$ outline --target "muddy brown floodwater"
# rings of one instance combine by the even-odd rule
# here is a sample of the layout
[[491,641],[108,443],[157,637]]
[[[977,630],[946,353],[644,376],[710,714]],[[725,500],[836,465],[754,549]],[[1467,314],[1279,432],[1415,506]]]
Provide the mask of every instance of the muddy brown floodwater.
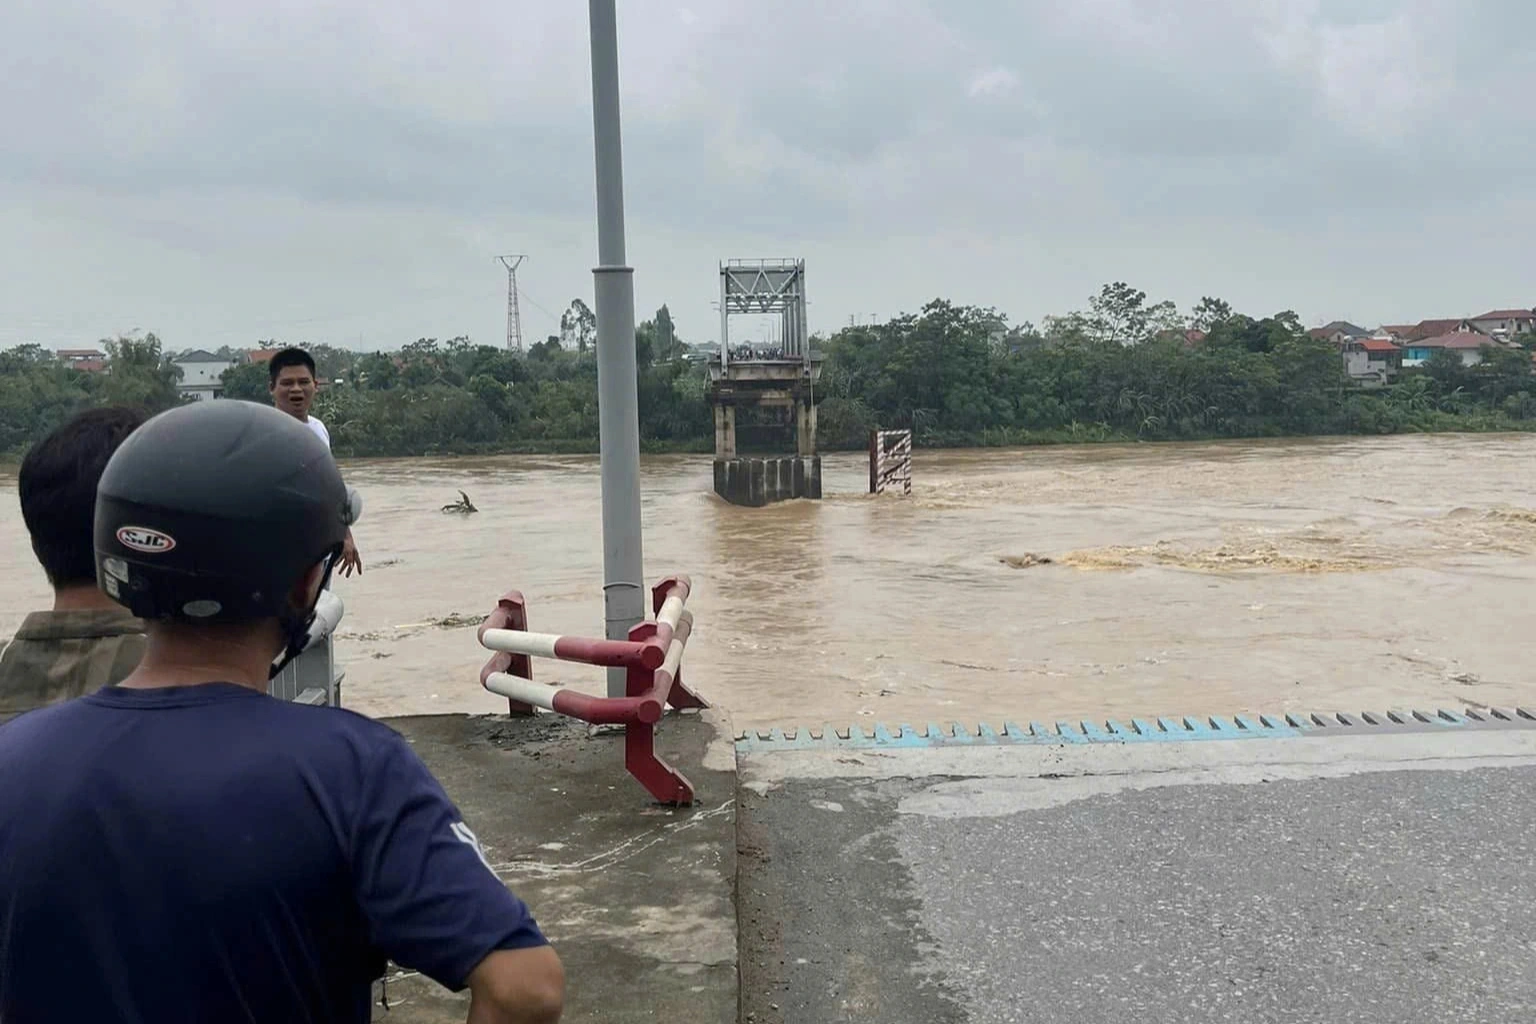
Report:
[[[1535,435],[1441,435],[1359,439],[919,452],[911,497],[868,497],[862,456],[828,456],[824,499],[753,510],[730,507],[712,496],[708,457],[655,457],[644,460],[645,563],[650,577],[678,570],[694,577],[696,626],[685,662],[687,678],[706,696],[730,709],[738,726],[1072,717],[1524,704],[1536,701],[1529,668],[1536,641],[1529,624],[1536,565]],[[348,607],[337,645],[347,669],[346,704],[371,715],[494,710],[505,703],[480,691],[474,627],[507,588],[526,593],[534,630],[594,634],[601,631],[599,488],[595,457],[502,457],[360,461],[343,467],[368,509],[357,531],[367,575],[336,584]],[[14,476],[0,483],[0,636],[48,597],[16,509]],[[601,670],[539,662],[537,678],[602,692]],[[439,512],[462,488],[481,511],[468,517]]]

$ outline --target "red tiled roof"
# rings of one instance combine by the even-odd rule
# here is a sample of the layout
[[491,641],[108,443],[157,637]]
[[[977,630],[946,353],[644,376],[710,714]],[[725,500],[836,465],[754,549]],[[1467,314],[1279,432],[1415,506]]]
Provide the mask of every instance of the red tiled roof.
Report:
[[1399,351],[1399,346],[1392,341],[1384,339],[1367,338],[1356,340],[1353,344],[1357,345],[1369,352],[1394,352]]
[[1506,309],[1502,310],[1493,310],[1469,319],[1480,321],[1485,320],[1506,319],[1525,320],[1536,319],[1536,313],[1531,309]]
[[1412,324],[1386,324],[1379,327],[1380,330],[1396,335],[1405,335],[1412,331],[1416,325]]
[[1475,350],[1494,343],[1489,337],[1478,332],[1464,331],[1460,332],[1452,332],[1426,339],[1415,340],[1410,345],[1416,348],[1441,348],[1457,350]]
[[1409,331],[1409,337],[1414,340],[1438,337],[1455,332],[1457,327],[1463,322],[1459,317],[1455,319],[1441,319],[1423,320]]
[[248,358],[251,363],[268,363],[282,349],[259,349],[248,351]]

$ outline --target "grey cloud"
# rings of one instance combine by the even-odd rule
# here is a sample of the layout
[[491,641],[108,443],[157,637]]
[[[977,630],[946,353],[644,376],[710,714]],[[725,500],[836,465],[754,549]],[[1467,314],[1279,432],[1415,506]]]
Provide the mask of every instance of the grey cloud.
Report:
[[[1414,193],[1435,203],[1459,201],[1475,179],[1499,188],[1528,166],[1536,143],[1514,139],[1473,175],[1449,165],[1509,134],[1511,101],[1536,89],[1524,26],[1536,19],[1536,7],[1518,1],[1460,6],[1447,19],[1454,31],[1442,35],[1448,5],[1406,2],[1358,4],[1335,20],[1320,18],[1310,27],[1317,47],[1330,28],[1369,25],[1400,12],[1422,12],[1427,53],[1401,53],[1403,66],[1420,66],[1422,76],[1450,74],[1455,96],[1412,116],[1402,138],[1384,142],[1359,126],[1332,119],[1313,52],[1288,66],[1264,47],[1263,24],[1246,5],[1217,5],[1188,1],[1154,5],[1166,21],[1158,44],[1140,47],[1115,39],[1115,26],[1037,16],[1036,9],[983,13],[975,4],[946,9],[957,30],[977,38],[990,27],[988,59],[1013,62],[1029,104],[1044,124],[1030,128],[1057,143],[1100,156],[1126,192],[1150,191],[1162,201],[1188,205],[1270,206],[1277,214],[1317,214],[1397,203]],[[1378,88],[1381,68],[1362,56],[1353,86],[1366,93]]]
[[[681,124],[630,109],[627,138],[632,166],[687,181],[686,194],[713,193],[728,208],[768,182],[805,198],[821,193],[837,171],[875,165],[883,154],[931,146],[936,129],[959,151],[990,137],[1085,151],[1111,161],[1158,162],[1218,183],[1227,174],[1201,163],[1299,161],[1368,157],[1382,147],[1328,120],[1313,67],[1281,67],[1265,53],[1256,19],[1198,0],[1152,5],[1164,17],[1156,47],[1116,41],[1112,26],[1038,5],[879,3],[819,4],[798,0],[766,10],[757,5],[730,5],[676,68],[698,89]],[[558,210],[584,203],[590,146],[584,95],[504,97],[475,116],[451,118],[409,99],[409,66],[379,82],[381,60],[358,53],[378,40],[335,33],[354,21],[319,17],[244,48],[223,41],[211,50],[212,28],[127,29],[88,10],[37,6],[10,33],[31,56],[10,77],[31,84],[26,108],[9,111],[23,128],[0,143],[0,171],[14,181],[63,180],[118,189],[255,185],[331,201],[409,201],[461,205],[520,201]],[[1460,100],[1455,116],[1424,119],[1384,158],[1424,156],[1441,140],[1511,130],[1533,73],[1522,27],[1536,21],[1536,4],[1489,2],[1458,8],[1443,42]],[[182,92],[180,109],[105,112],[147,126],[142,143],[122,147],[111,126],[80,115],[111,97],[116,84],[160,65]],[[798,158],[728,172],[718,149],[735,138],[754,135]],[[965,95],[969,77],[986,66],[1007,67],[1020,81],[1016,94],[978,102]],[[1359,25],[1401,10],[1441,11],[1445,5],[1382,2],[1348,4],[1330,25]],[[452,48],[442,55],[447,83],[473,95],[487,58],[479,50],[456,77]],[[65,52],[43,57],[60,40],[74,40],[95,74],[83,76]],[[575,48],[562,60],[544,58],[566,84],[585,79],[568,71],[586,55]],[[669,27],[627,18],[625,27],[655,34]],[[559,36],[565,45],[580,41],[578,17]],[[435,44],[450,48],[463,39],[444,28]],[[1512,138],[1507,156],[1518,163],[1527,145]],[[150,107],[156,93],[127,89]],[[1373,87],[1369,68],[1361,68],[1361,89]]]
[[[1165,235],[1171,248],[1239,245],[1247,227],[1304,236],[1346,226],[1363,240],[1400,236],[1429,215],[1505,216],[1531,201],[1536,160],[1529,101],[1536,92],[1536,5],[1527,0],[1250,0],[1235,4],[1201,0],[783,0],[771,6],[731,0],[691,8],[651,0],[621,4],[627,196],[634,229],[694,240],[704,266],[738,237],[813,241],[827,252],[876,250],[887,236],[1009,238],[1036,249],[1068,239],[1097,258],[1134,234]],[[43,189],[91,195],[101,216],[180,196],[201,198],[228,223],[163,225],[166,244],[213,254],[222,228],[237,236],[247,207],[216,197],[242,194],[377,217],[382,237],[489,223],[558,225],[552,247],[589,228],[593,204],[584,4],[447,4],[428,17],[412,7],[330,0],[283,10],[215,0],[193,20],[168,0],[117,6],[57,1],[8,6],[0,16],[6,89],[0,100],[0,201],[23,203]],[[154,221],[117,214],[134,237],[155,231]],[[994,70],[1000,87],[973,97],[970,83]]]

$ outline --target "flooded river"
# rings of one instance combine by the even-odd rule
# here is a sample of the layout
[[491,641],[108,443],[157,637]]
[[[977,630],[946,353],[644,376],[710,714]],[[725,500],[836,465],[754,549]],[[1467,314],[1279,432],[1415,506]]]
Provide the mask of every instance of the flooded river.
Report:
[[[862,455],[827,457],[824,500],[752,510],[729,507],[711,495],[708,457],[648,457],[644,467],[646,566],[650,578],[678,570],[694,577],[696,626],[685,663],[690,683],[732,712],[738,725],[1054,719],[1065,716],[1496,705],[1536,702],[1529,669],[1536,646],[1528,605],[1536,578],[1536,435],[1440,436],[918,453],[911,497],[868,497]],[[503,457],[356,461],[343,468],[367,500],[357,537],[368,571],[335,587],[348,605],[337,646],[346,667],[345,703],[368,714],[495,710],[505,703],[480,691],[474,628],[504,589],[525,591],[534,630],[598,634],[601,626],[598,468],[595,457]],[[14,477],[0,477],[0,636],[48,597],[16,510]],[[536,677],[602,692],[601,670],[539,662]],[[481,511],[468,517],[439,512],[462,488]]]

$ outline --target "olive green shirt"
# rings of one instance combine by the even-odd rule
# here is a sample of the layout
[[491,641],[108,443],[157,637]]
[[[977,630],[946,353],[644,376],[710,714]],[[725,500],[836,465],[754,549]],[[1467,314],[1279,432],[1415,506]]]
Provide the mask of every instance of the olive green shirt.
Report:
[[30,613],[0,656],[0,723],[26,711],[74,698],[120,682],[136,667],[145,650],[144,624],[124,610],[93,610],[49,611]]

